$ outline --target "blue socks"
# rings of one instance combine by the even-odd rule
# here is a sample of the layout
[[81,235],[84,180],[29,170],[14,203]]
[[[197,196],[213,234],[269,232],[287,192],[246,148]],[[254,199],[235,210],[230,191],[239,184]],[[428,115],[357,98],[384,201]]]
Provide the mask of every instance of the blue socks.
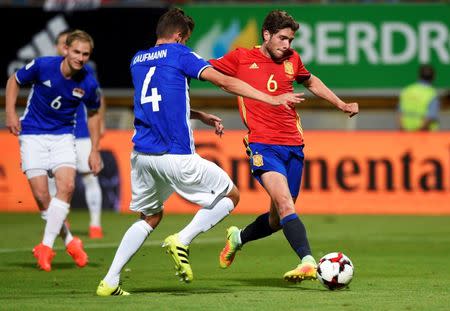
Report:
[[283,228],[284,235],[290,244],[293,249],[301,259],[306,256],[311,254],[309,243],[307,237],[306,230],[304,225],[298,217],[297,214],[292,214],[283,218],[280,222]]
[[256,218],[254,222],[250,224],[243,229],[240,234],[242,245],[250,241],[260,239],[270,235],[275,231],[270,227],[269,222],[269,212],[261,215]]

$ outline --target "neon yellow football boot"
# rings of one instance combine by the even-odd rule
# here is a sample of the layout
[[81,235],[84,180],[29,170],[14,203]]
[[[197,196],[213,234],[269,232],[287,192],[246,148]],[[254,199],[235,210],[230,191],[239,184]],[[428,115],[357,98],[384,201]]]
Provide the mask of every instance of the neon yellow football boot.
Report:
[[114,287],[109,287],[103,279],[99,284],[97,288],[96,293],[99,296],[125,296],[130,295],[130,293],[123,290],[122,290],[120,286]]
[[174,234],[166,238],[163,243],[162,247],[166,248],[166,253],[170,254],[175,264],[176,275],[181,279],[179,280],[188,283],[193,280],[193,273],[189,261],[189,246],[185,246],[179,241],[178,234]]

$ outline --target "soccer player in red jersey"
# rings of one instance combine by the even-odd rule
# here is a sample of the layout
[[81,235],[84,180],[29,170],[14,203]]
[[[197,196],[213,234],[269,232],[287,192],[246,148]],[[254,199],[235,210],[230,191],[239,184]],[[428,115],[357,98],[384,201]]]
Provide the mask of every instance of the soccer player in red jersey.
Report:
[[[284,278],[288,281],[299,282],[303,279],[316,279],[316,263],[310,249],[305,227],[297,215],[294,206],[299,192],[302,174],[304,157],[303,150],[304,141],[300,118],[294,108],[290,109],[283,106],[272,106],[253,99],[238,97],[239,107],[242,120],[249,130],[248,136],[244,139],[250,159],[253,176],[261,183],[271,198],[271,205],[268,212],[259,216],[250,224],[241,230],[234,226],[227,229],[227,239],[226,244],[219,257],[220,267],[225,268],[231,264],[236,253],[245,243],[266,237],[281,229],[293,249],[301,260],[300,264],[294,269],[285,273]],[[351,116],[356,115],[359,109],[357,103],[345,103],[340,99],[318,78],[310,73],[304,66],[298,53],[290,47],[299,25],[286,11],[275,10],[269,13],[265,19],[262,28],[263,45],[250,49],[239,48],[210,63],[218,70],[226,74],[243,80],[262,92],[275,95],[293,91],[293,82],[301,83],[314,94],[326,100]]]

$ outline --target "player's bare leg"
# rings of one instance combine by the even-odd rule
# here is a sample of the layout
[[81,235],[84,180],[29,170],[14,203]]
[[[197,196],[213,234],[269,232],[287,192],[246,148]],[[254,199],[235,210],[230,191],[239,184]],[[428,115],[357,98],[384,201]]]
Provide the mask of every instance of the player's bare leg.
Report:
[[48,182],[46,172],[45,175],[36,176],[29,179],[28,182],[29,182],[32,193],[35,200],[38,205],[39,210],[42,212],[46,211],[50,202],[51,198],[50,194],[49,193]]

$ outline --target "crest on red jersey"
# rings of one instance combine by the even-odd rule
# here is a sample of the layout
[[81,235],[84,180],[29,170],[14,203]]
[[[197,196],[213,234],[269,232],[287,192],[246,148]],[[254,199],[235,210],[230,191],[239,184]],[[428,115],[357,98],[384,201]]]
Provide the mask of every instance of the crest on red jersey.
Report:
[[285,73],[288,75],[292,75],[294,74],[294,70],[292,62],[288,61],[284,61],[284,65]]

